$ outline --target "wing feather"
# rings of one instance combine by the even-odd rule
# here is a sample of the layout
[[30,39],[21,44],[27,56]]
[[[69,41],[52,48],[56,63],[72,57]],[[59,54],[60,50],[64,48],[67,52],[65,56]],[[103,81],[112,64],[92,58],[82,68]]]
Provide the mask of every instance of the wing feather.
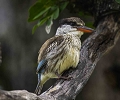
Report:
[[42,60],[46,58],[47,54],[48,54],[52,51],[56,49],[54,48],[56,48],[64,41],[64,37],[60,35],[61,36],[55,36],[47,40],[42,46],[39,51],[38,62],[38,63]]
[[42,46],[39,51],[38,61],[38,65],[37,72],[41,72],[44,68],[45,67],[47,66],[45,65],[44,65],[47,61],[47,59],[52,58],[50,57],[55,56],[55,53],[57,53],[59,48],[61,48],[61,47],[64,42],[64,38],[61,34],[60,36],[55,36],[47,40]]

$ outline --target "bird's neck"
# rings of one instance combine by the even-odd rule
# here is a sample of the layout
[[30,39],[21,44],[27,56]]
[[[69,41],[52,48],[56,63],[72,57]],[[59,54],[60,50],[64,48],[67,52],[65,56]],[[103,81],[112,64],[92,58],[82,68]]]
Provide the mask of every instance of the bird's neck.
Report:
[[66,34],[78,36],[80,38],[83,34],[83,32],[79,31],[75,28],[73,28],[69,25],[62,25],[60,28],[59,26],[56,32],[56,35],[59,35]]

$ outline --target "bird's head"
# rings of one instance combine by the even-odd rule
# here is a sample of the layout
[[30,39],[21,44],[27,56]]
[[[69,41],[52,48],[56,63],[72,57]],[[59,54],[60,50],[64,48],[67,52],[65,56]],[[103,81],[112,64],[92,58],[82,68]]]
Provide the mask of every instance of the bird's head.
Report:
[[74,34],[80,36],[84,33],[82,32],[89,33],[90,33],[94,31],[93,29],[85,26],[85,24],[80,18],[76,17],[72,17],[68,18],[65,18],[59,21],[61,22],[59,22],[60,24],[57,30],[56,35],[63,34]]

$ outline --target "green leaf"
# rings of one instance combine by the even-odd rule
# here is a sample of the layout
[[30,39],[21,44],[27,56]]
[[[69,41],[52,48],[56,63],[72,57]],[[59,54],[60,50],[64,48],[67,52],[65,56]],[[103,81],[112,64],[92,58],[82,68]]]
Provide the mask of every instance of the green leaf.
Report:
[[32,34],[34,34],[34,33],[39,26],[35,25],[34,26],[32,29]]
[[118,3],[120,3],[120,0],[114,0]]
[[32,34],[34,34],[35,30],[40,26],[44,24],[48,19],[48,17],[45,18],[41,20],[34,26],[32,30]]
[[32,19],[35,20],[37,19],[50,9],[52,7],[49,7],[43,10],[41,10],[41,12]]
[[50,13],[50,17],[47,21],[46,24],[46,28],[45,28],[47,33],[49,33],[51,29],[53,21],[52,23],[52,20],[57,18],[59,15],[59,7],[58,6],[54,6],[52,7],[51,8]]
[[38,0],[36,1],[42,2],[44,0]]
[[84,16],[84,12],[81,11],[79,12],[78,13],[79,16]]
[[53,25],[53,22],[51,21],[50,25],[46,25],[45,29],[48,34],[50,33],[52,25]]
[[[56,12],[58,7],[59,10],[58,6],[52,6],[50,10],[49,8],[49,10],[46,14],[46,15],[44,16],[49,17],[46,23],[47,23],[48,27],[53,19],[53,17],[57,17],[57,15],[54,16],[55,13],[58,13]],[[44,17],[43,16],[43,18],[44,18]]]
[[94,28],[93,25],[93,23],[91,22],[86,22],[86,26],[93,28]]
[[52,20],[53,20],[53,16],[52,16],[47,20],[46,25],[49,26],[50,25]]
[[33,34],[37,28],[45,23],[47,24],[48,25],[46,26],[51,28],[52,24],[51,25],[52,20],[58,18],[60,11],[64,10],[66,6],[67,6],[69,2],[67,1],[62,2],[54,0],[37,0],[37,1],[29,10],[29,16],[28,20],[29,22],[34,21],[39,19],[38,23],[33,27],[32,32]]
[[59,15],[59,7],[57,7],[53,15],[53,19],[57,19]]
[[53,21],[53,15],[47,20],[45,29],[48,34],[50,33],[51,28],[53,24],[52,19]]
[[68,5],[69,1],[67,1],[60,4],[60,10],[63,11],[66,7]]
[[[29,22],[39,19],[41,16],[42,18],[42,15],[48,11],[54,3],[55,2],[51,2],[48,0],[47,1],[45,0],[41,0],[41,2],[39,1],[34,4],[29,10],[29,16],[28,20]],[[45,1],[46,1],[47,2],[42,2]],[[49,1],[49,2],[48,3],[48,1]]]

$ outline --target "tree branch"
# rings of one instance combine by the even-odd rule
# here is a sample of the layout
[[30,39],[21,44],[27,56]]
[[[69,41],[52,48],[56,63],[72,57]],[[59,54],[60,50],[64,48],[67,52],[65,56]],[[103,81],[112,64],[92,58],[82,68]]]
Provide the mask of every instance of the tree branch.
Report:
[[0,90],[0,100],[41,100],[36,94],[30,93],[25,90],[18,90],[10,91],[6,91]]
[[30,99],[31,100],[68,100],[75,99],[75,98],[80,92],[88,80],[94,69],[97,63],[102,56],[104,54],[110,50],[116,43],[117,39],[118,40],[120,33],[120,14],[116,14],[112,15],[112,14],[102,19],[99,23],[96,29],[96,32],[93,34],[83,42],[81,50],[80,59],[80,63],[79,63],[77,68],[76,69],[72,69],[70,70],[66,73],[64,75],[71,77],[73,78],[69,80],[62,80],[62,79],[57,81],[56,84],[49,89],[43,93],[41,95],[37,96],[35,94],[27,92],[28,91],[11,91],[9,92],[0,90],[0,100],[1,98],[5,99],[9,98],[9,100],[15,99],[17,100],[18,98],[24,100],[22,99],[26,100]]
[[72,75],[73,79],[69,80],[62,80],[58,81],[55,85],[45,92],[40,95],[39,97],[43,98],[43,100],[48,100],[45,98],[52,98],[49,100],[67,100],[74,99],[78,93],[82,90],[83,87],[86,83],[93,71],[97,63],[103,54],[105,53],[114,46],[119,37],[120,33],[120,16],[119,14],[116,14],[105,17],[101,22],[100,22],[96,29],[96,33],[91,35],[82,45],[80,57],[80,62],[78,65],[77,69],[69,71],[69,76],[71,77]]

